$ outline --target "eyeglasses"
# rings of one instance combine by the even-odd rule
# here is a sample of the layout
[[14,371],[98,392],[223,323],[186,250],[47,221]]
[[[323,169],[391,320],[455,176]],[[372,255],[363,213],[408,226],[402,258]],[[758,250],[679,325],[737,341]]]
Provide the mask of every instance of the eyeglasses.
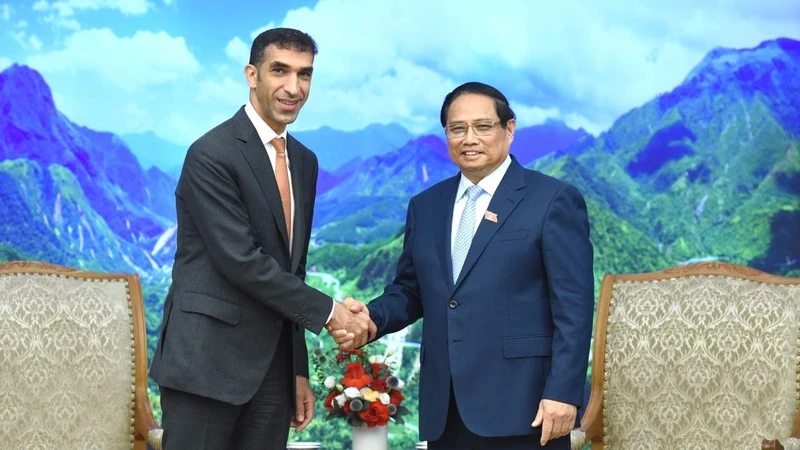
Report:
[[473,123],[471,125],[463,122],[456,122],[448,124],[444,129],[448,138],[462,138],[466,136],[468,127],[472,127],[473,133],[477,136],[486,136],[490,135],[494,127],[500,123],[500,121],[481,120]]

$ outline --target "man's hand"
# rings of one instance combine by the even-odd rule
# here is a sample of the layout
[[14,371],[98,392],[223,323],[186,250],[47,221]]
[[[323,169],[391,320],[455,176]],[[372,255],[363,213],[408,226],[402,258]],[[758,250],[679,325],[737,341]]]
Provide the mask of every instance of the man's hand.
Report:
[[315,399],[307,378],[300,376],[296,376],[296,394],[294,415],[290,425],[298,433],[305,429],[312,420],[314,412],[314,405]]
[[546,399],[542,399],[535,419],[531,426],[534,427],[542,426],[542,433],[540,443],[543,447],[549,440],[559,438],[570,433],[574,426],[577,413],[577,406]]
[[333,316],[326,327],[329,332],[339,346],[339,350],[347,351],[364,345],[375,337],[376,331],[376,327],[369,317],[368,311],[361,302],[348,298],[342,303],[335,303]]

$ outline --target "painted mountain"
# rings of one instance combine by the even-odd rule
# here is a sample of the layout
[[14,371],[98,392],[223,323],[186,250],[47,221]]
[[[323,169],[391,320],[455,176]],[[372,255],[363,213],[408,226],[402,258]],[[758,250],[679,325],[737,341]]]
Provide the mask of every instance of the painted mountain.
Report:
[[0,260],[34,259],[89,270],[112,272],[138,273],[142,277],[148,326],[151,341],[160,322],[163,300],[169,283],[173,249],[165,251],[175,223],[174,196],[175,179],[154,167],[145,172],[127,146],[116,135],[91,130],[73,123],[56,110],[50,90],[38,72],[23,66],[14,65],[0,73],[0,198]]
[[[458,172],[448,155],[444,138],[437,135],[425,135],[408,142],[396,150],[383,154],[373,156],[364,161],[356,160],[344,165],[334,174],[324,175],[336,177],[333,187],[318,188],[319,196],[314,219],[314,238],[319,242],[339,242],[359,244],[389,237],[397,233],[405,219],[406,208],[409,200],[413,195]],[[543,124],[517,130],[511,150],[521,163],[525,164],[550,153],[567,150],[580,141],[592,137],[583,130],[572,130],[560,121],[549,121]],[[331,183],[321,175],[319,184]]]
[[[599,138],[578,134],[572,146],[541,155],[529,166],[566,180],[583,190],[589,204],[598,280],[603,272],[621,273],[652,270],[703,259],[733,261],[778,274],[800,276],[800,95],[800,42],[780,38],[751,49],[716,49],[708,54],[677,88],[622,116]],[[369,245],[358,255],[357,266],[369,267],[369,251],[378,256],[375,264],[393,264],[399,250],[395,236],[402,226],[407,191],[396,187],[398,178],[404,178],[403,186],[414,186],[417,191],[435,182],[422,176],[426,172],[442,178],[453,173],[440,137],[428,136],[406,145],[394,159],[374,160],[371,165],[320,198],[315,237],[320,241],[361,243],[382,237],[395,256],[388,259]],[[352,287],[372,291],[372,283],[355,271]],[[400,192],[394,199],[403,205],[400,213],[390,205],[388,192]],[[392,273],[379,267],[372,268],[374,273]],[[520,153],[517,139],[511,153]],[[321,268],[332,268],[320,260]]]
[[136,157],[139,163],[143,168],[147,169],[154,167],[178,180],[180,173],[188,146],[184,146],[172,143],[160,137],[154,133],[149,131],[144,133],[126,134],[121,136],[121,138]]
[[372,124],[361,130],[351,131],[341,131],[326,127],[309,131],[291,132],[297,139],[317,154],[320,168],[328,172],[333,172],[356,159],[366,159],[372,156],[387,153],[400,147],[413,137],[406,129],[397,124]]

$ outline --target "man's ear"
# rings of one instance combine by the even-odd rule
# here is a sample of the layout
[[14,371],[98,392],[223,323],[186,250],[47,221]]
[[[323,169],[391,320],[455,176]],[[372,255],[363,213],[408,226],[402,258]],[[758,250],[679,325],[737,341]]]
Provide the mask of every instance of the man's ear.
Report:
[[244,68],[244,74],[248,84],[250,88],[255,88],[257,84],[258,76],[258,68],[251,64],[247,64]]
[[509,143],[513,142],[516,125],[516,123],[515,119],[511,119],[507,122],[506,129],[507,134],[508,132],[509,139]]

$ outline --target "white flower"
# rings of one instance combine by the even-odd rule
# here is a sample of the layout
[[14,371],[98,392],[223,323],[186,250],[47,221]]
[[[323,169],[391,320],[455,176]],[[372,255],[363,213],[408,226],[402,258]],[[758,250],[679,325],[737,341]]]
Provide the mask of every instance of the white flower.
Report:
[[324,387],[328,389],[332,389],[336,384],[336,380],[334,376],[328,376],[324,381]]
[[378,363],[379,361],[379,356],[375,355],[371,355],[373,356],[369,356],[368,360],[370,364]]
[[404,384],[403,380],[399,379],[398,380],[398,385],[397,389],[400,390],[402,390],[404,388]]
[[346,399],[344,394],[340,394],[334,398],[335,401],[338,406],[338,407],[342,408],[346,402]]
[[390,398],[389,394],[385,393],[381,393],[378,397],[381,403],[385,405],[389,405],[390,403]]
[[350,387],[349,387],[344,390],[344,395],[349,399],[361,398],[361,393],[358,388]]
[[337,391],[342,392],[344,391],[344,386],[340,384],[336,384],[336,387]]

